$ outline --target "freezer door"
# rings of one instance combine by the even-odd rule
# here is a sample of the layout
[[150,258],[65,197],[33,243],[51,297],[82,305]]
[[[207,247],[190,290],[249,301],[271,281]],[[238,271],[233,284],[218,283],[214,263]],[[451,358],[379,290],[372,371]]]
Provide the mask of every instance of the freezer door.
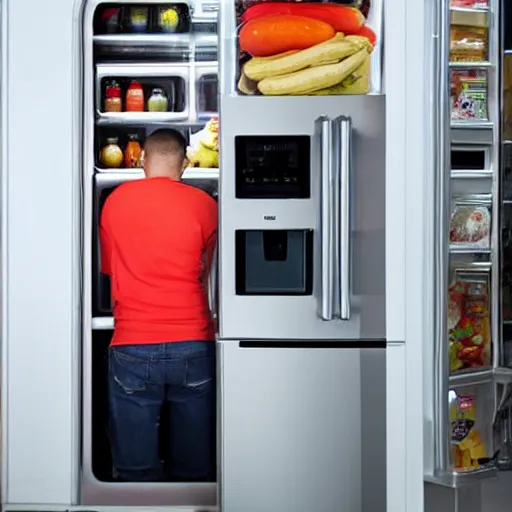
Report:
[[221,131],[220,244],[220,337],[224,339],[383,339],[385,335],[385,98],[380,96],[323,97],[236,97],[221,97],[222,127]]
[[314,348],[314,343],[274,346],[269,342],[255,342],[219,341],[218,346],[220,433],[220,509],[225,512],[255,512],[266,511],[291,512],[304,511],[327,512],[341,511],[354,512],[363,511],[386,512],[386,349],[344,348],[342,343],[332,344],[333,348]]

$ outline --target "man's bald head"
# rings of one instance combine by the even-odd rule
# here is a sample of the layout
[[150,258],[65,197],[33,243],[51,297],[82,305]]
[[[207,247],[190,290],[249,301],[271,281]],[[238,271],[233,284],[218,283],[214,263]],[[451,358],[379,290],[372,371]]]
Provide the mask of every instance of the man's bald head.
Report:
[[179,131],[172,129],[159,129],[151,134],[146,140],[144,144],[144,170],[147,177],[163,176],[167,176],[174,179],[179,179],[187,165],[186,152],[187,143],[185,138]]

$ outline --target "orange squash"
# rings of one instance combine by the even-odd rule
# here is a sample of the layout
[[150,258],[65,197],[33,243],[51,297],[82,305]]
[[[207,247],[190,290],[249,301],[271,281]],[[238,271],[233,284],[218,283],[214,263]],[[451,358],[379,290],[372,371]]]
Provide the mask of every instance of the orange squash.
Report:
[[330,25],[338,32],[342,32],[348,35],[358,33],[366,19],[358,9],[344,5],[329,3],[279,2],[264,2],[262,3],[254,4],[247,8],[242,16],[242,21],[246,22],[254,19],[274,15],[288,15],[301,16],[323,21]]
[[275,55],[292,50],[302,50],[323,42],[333,37],[336,32],[332,26],[322,21],[301,16],[287,15],[274,15],[250,20],[242,26],[239,35],[239,42],[241,50],[255,57],[262,57]]

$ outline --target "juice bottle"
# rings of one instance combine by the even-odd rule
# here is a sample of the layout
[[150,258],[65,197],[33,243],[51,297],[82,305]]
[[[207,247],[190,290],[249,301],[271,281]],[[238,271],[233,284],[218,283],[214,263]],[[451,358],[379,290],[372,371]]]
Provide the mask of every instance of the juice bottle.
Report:
[[136,81],[132,81],[126,93],[126,112],[143,112],[145,107],[144,96],[144,92],[141,84]]
[[129,135],[129,141],[125,148],[124,156],[125,168],[136,168],[140,167],[141,163],[141,155],[142,149],[140,144],[136,135]]

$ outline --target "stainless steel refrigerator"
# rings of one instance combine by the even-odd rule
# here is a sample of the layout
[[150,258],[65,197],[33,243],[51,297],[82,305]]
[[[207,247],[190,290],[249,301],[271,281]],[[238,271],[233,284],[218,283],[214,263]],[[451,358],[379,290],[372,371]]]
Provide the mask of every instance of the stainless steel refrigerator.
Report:
[[[220,11],[220,132],[219,338],[218,347],[220,436],[220,507],[226,512],[314,510],[320,512],[386,510],[385,297],[385,100],[380,88],[380,41],[372,51],[368,95],[337,95],[270,96],[241,93],[240,86],[244,65],[236,35],[239,22],[233,2],[224,1]],[[381,5],[376,2],[367,20],[379,35]]]

